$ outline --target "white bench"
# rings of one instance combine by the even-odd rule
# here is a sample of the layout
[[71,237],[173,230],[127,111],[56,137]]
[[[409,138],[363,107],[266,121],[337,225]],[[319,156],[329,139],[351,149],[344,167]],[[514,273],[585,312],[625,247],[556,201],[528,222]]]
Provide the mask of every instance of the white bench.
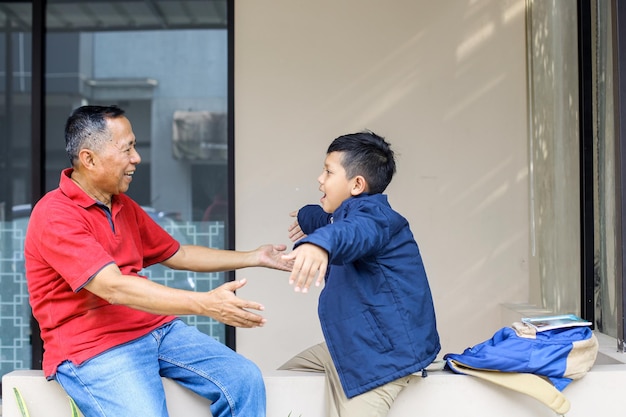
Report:
[[[421,378],[402,392],[394,404],[388,417],[404,417],[448,415],[475,416],[485,417],[505,415],[509,417],[555,417],[554,412],[533,398],[470,376],[453,374],[447,371],[434,371],[426,378]],[[274,371],[264,375],[267,391],[267,417],[310,417],[325,417],[324,380],[323,375],[288,371]],[[563,391],[572,404],[567,417],[587,417],[593,415],[609,415],[622,407],[623,391],[626,387],[626,364],[597,364],[583,379],[572,383]],[[2,377],[3,408],[1,417],[21,417],[13,393],[13,387],[17,387],[23,395],[31,417],[70,417],[70,407],[68,398],[57,383],[46,381],[41,371],[13,371]],[[209,402],[170,380],[164,379],[170,417],[210,417]]]

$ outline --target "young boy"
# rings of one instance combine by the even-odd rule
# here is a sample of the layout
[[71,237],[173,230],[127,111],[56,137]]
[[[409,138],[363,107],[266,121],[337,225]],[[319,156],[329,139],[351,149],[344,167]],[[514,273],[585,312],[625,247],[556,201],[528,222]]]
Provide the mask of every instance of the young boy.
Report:
[[384,192],[395,172],[394,153],[384,139],[369,131],[337,137],[328,148],[323,170],[318,179],[322,194],[321,205],[307,205],[294,214],[298,219],[290,228],[290,239],[295,242],[293,251],[283,258],[295,260],[289,280],[297,291],[307,292],[313,281],[318,285],[325,279],[325,285],[320,295],[318,311],[325,341],[302,352],[283,365],[279,369],[318,371],[326,373],[329,408],[327,415],[331,417],[384,417],[398,394],[418,372],[425,369],[436,357],[440,349],[432,296],[418,247],[406,219],[391,208]]

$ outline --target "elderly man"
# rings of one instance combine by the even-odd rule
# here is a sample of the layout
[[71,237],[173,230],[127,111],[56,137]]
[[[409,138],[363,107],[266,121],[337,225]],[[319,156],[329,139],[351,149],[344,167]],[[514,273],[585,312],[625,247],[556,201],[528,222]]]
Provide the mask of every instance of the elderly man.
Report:
[[141,268],[159,263],[173,269],[206,272],[222,271],[259,266],[289,271],[292,265],[281,258],[285,245],[265,245],[248,252],[220,250],[191,245],[181,245],[150,218],[138,204],[125,194],[141,159],[135,147],[136,141],[130,122],[119,107],[112,106],[84,106],[75,110],[67,121],[65,130],[66,150],[72,166],[61,173],[59,187],[45,195],[33,209],[25,241],[26,274],[33,314],[40,326],[44,347],[43,369],[48,379],[57,381],[75,401],[85,417],[168,416],[161,376],[170,378],[211,401],[211,414],[216,417],[265,417],[265,389],[260,371],[253,363],[212,338],[183,323],[176,315],[204,315],[233,326],[255,327],[264,325],[264,318],[250,310],[263,310],[262,304],[237,298],[235,291],[245,285],[245,280],[230,282],[208,292],[196,292],[166,287],[139,275]]

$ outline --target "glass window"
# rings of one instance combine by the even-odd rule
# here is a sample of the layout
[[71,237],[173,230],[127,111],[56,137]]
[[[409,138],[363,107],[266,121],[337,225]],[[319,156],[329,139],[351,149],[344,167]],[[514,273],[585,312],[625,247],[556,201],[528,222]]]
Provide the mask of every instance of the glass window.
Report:
[[580,209],[578,95],[577,2],[552,2],[530,1],[527,12],[529,93],[529,153],[531,252],[531,281],[538,288],[535,292],[537,299],[531,300],[542,308],[558,313],[571,313],[580,314]]
[[[32,2],[0,2],[0,186],[0,376],[12,370],[34,368],[31,338],[38,343],[37,328],[31,332],[31,316],[24,274],[23,241],[33,196],[31,153],[45,152],[45,192],[57,187],[61,170],[70,166],[66,155],[63,132],[65,121],[73,109],[84,104],[116,104],[126,110],[137,138],[137,148],[142,158],[128,193],[159,223],[180,241],[220,248],[230,248],[228,218],[230,197],[228,151],[228,25],[226,0],[85,1],[65,0],[47,0],[46,17],[44,149],[31,149]],[[143,271],[150,278],[166,285],[198,291],[208,291],[228,279],[224,273],[203,274],[175,271],[156,266]],[[223,343],[228,343],[225,325],[205,317],[188,316],[182,318]]]
[[29,213],[29,204],[31,197],[31,174],[30,167],[31,157],[30,120],[31,81],[30,77],[31,43],[31,5],[0,2],[0,269],[0,376],[15,369],[31,368],[30,325],[30,311],[24,273],[23,250],[24,235]]
[[[117,105],[124,109],[133,127],[142,161],[136,171],[128,193],[158,222],[182,243],[200,244],[218,248],[226,247],[228,202],[227,127],[228,55],[226,1],[85,1],[49,0],[46,15],[46,191],[57,187],[61,170],[70,165],[64,150],[63,128],[66,118],[74,108],[84,104]],[[206,292],[225,281],[224,273],[194,273],[155,266],[143,272],[153,280],[169,286]],[[208,334],[224,342],[225,326],[205,317],[183,317]]]
[[613,103],[613,49],[611,5],[607,0],[591,1],[593,14],[592,25],[594,35],[592,45],[596,59],[593,65],[593,88],[596,101],[594,116],[595,129],[593,150],[594,154],[594,232],[595,323],[598,330],[612,337],[617,337],[618,319],[618,311],[619,293],[617,283],[617,254],[619,250],[616,243],[616,181],[616,150],[614,117],[615,111]]
[[[531,237],[532,280],[537,286],[539,296],[537,302],[540,306],[558,313],[581,313],[581,262],[580,161],[578,53],[578,3],[529,1],[527,26],[529,62],[530,165]],[[593,147],[587,151],[593,153],[593,284],[594,322],[596,330],[616,338],[619,325],[618,307],[621,300],[617,280],[618,249],[616,241],[617,212],[616,199],[616,153],[613,94],[613,55],[611,2],[607,0],[595,0],[590,3],[591,37],[591,77],[592,100]]]

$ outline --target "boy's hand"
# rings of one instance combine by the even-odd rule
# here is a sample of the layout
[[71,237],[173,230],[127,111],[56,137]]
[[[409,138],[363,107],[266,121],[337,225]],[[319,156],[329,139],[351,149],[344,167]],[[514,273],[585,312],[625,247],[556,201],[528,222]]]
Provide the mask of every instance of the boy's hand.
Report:
[[328,253],[320,247],[309,243],[306,243],[301,245],[289,254],[283,256],[283,259],[294,261],[292,272],[289,278],[289,285],[295,284],[294,291],[306,293],[315,279],[315,286],[320,285],[325,276],[328,264]]
[[290,216],[296,218],[296,220],[289,226],[288,230],[288,234],[289,238],[292,242],[296,242],[306,236],[300,227],[299,222],[298,224],[297,217],[298,211],[290,212]]

